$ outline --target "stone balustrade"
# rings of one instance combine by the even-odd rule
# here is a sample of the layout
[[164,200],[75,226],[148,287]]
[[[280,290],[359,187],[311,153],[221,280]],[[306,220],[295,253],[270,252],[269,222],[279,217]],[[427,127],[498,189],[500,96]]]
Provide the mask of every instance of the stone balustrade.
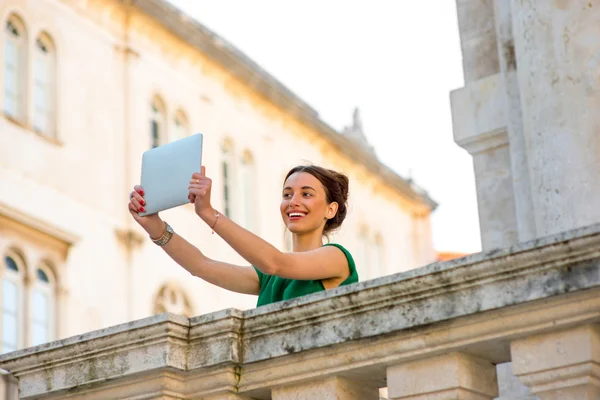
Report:
[[515,376],[529,388],[530,394],[544,400],[600,399],[600,224],[573,231],[448,262],[432,264],[422,268],[247,311],[230,309],[189,319],[167,313],[0,356],[0,366],[18,379],[21,399],[189,399],[222,400],[247,399],[299,400],[338,399],[378,399],[380,388],[387,387],[389,399],[517,399],[498,385],[496,365],[511,362]]

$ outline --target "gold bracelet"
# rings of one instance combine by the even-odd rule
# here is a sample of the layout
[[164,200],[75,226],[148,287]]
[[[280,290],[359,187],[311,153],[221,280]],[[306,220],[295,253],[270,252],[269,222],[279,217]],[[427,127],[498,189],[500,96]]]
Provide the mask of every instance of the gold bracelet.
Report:
[[173,236],[174,232],[171,226],[165,221],[165,229],[161,236],[157,239],[152,239],[154,238],[150,237],[153,242],[157,245],[159,246],[163,246],[167,244]]
[[216,225],[220,215],[218,211],[217,211],[215,215],[216,218],[215,221],[211,227],[212,233],[210,234],[214,234],[214,228]]

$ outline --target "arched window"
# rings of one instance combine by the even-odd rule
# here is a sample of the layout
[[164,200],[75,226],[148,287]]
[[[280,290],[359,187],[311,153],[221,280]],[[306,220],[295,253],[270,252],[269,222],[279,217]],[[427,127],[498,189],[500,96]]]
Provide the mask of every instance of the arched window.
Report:
[[54,45],[50,37],[46,34],[41,34],[36,40],[34,51],[33,86],[34,109],[33,110],[33,127],[36,131],[51,135],[55,134],[56,89],[56,58]]
[[175,115],[174,122],[174,127],[175,135],[174,140],[182,139],[190,135],[188,120],[185,113],[181,110],[178,110]]
[[2,277],[1,318],[0,322],[1,330],[1,352],[4,353],[17,350],[23,346],[23,309],[22,305],[23,297],[23,287],[25,268],[24,262],[21,257],[14,253],[10,253],[4,257],[4,263],[2,273]]
[[166,113],[164,103],[158,96],[155,96],[151,104],[151,120],[150,118],[151,126],[151,147],[154,148],[166,143],[166,119],[165,117]]
[[4,104],[4,111],[6,115],[20,121],[24,121],[25,117],[25,106],[27,62],[27,34],[24,23],[17,16],[13,15],[8,18],[5,24],[4,31],[5,35],[4,54],[4,94],[3,98]]
[[241,194],[243,217],[240,222],[242,223],[245,228],[255,233],[257,229],[256,206],[256,198],[255,193],[257,193],[256,186],[256,175],[254,158],[249,151],[245,151],[242,158],[242,172],[241,176],[242,192]]
[[48,342],[54,339],[52,334],[55,311],[55,303],[54,299],[55,287],[55,280],[50,265],[43,264],[38,267],[33,281],[33,285],[31,293],[31,304],[30,308],[31,322],[30,320],[31,345],[34,346]]
[[168,312],[189,317],[193,316],[193,311],[188,297],[178,285],[171,283],[162,286],[159,290],[155,300],[154,314],[158,314]]
[[230,140],[226,140],[222,147],[222,163],[221,168],[223,184],[223,211],[228,218],[233,218],[233,189],[235,184],[234,165],[235,160],[234,159],[233,146]]

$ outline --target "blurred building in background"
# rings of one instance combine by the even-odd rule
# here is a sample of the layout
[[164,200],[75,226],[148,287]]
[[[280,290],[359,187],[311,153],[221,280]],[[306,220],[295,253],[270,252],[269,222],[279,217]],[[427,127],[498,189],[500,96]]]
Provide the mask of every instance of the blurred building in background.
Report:
[[[347,246],[355,257],[362,280],[415,268],[436,260],[429,221],[436,202],[411,181],[406,181],[378,161],[362,130],[359,111],[345,130],[339,133],[321,121],[317,112],[237,49],[163,0],[126,1],[110,0],[3,0],[0,4],[0,218],[1,289],[0,352],[6,352],[167,311],[188,316],[234,307],[243,309],[255,306],[256,297],[231,293],[194,278],[177,265],[146,237],[127,212],[128,194],[139,180],[142,153],[149,149],[200,131],[205,135],[203,161],[213,182],[213,206],[284,251],[291,249],[278,211],[285,172],[298,163],[314,163],[344,172],[350,177],[350,210],[342,230],[331,239]],[[163,218],[209,257],[236,263],[245,263],[195,215],[191,205],[164,212]]]

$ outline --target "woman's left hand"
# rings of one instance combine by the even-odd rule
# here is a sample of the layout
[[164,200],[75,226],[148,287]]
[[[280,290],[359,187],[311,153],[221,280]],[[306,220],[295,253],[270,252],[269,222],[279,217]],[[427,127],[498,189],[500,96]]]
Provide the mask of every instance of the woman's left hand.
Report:
[[189,188],[189,196],[190,202],[194,204],[196,214],[201,216],[202,212],[209,210],[212,208],[210,201],[212,183],[211,179],[205,176],[205,167],[202,165],[200,173],[194,173],[191,178]]

